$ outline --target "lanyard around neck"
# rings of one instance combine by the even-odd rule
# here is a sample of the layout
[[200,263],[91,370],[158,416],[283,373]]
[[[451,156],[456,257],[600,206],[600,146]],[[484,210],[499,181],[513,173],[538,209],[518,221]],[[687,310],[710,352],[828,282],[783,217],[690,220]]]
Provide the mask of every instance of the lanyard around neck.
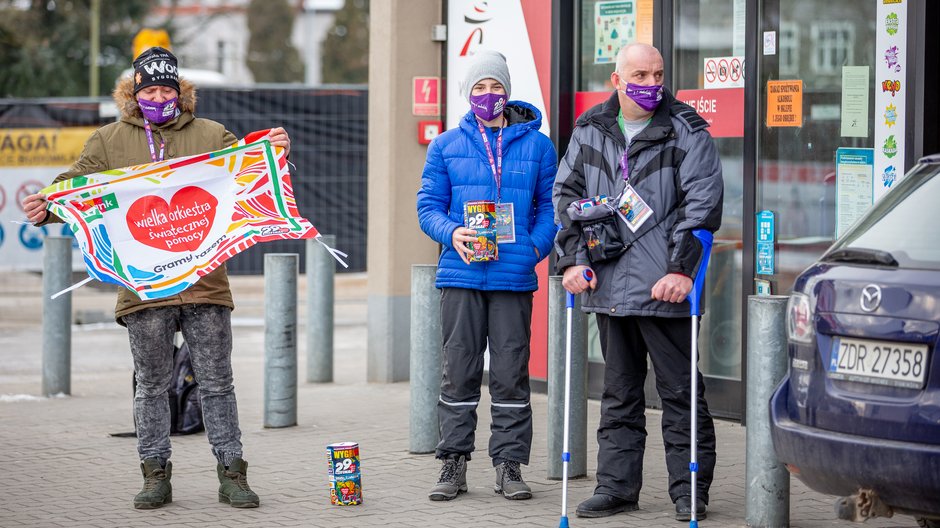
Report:
[[151,158],[153,162],[161,161],[164,159],[165,145],[165,140],[161,137],[161,141],[159,153],[159,158],[156,152],[155,145],[153,138],[153,135],[150,123],[145,117],[143,120],[148,141]]
[[495,181],[497,193],[497,202],[500,202],[501,198],[502,149],[502,138],[503,128],[501,125],[496,142],[496,156],[495,160],[486,131],[481,123],[477,121],[479,131],[482,137],[490,165]]

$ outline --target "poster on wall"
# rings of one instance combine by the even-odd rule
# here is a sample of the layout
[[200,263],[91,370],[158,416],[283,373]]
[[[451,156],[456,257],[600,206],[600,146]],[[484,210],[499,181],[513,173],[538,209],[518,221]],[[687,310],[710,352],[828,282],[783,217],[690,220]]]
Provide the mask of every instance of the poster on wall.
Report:
[[635,5],[633,0],[622,0],[618,1],[603,1],[595,3],[594,38],[594,64],[606,64],[615,62],[617,52],[624,46],[636,40],[637,30]]
[[905,171],[905,120],[907,89],[907,63],[910,53],[907,43],[907,0],[885,0],[877,2],[876,28],[875,106],[874,163],[874,200],[878,199],[891,189]]
[[802,105],[803,84],[801,80],[780,80],[767,82],[767,110],[766,127],[801,127],[803,114]]
[[[86,141],[97,128],[91,127],[70,127],[66,128],[30,128],[0,129],[0,271],[40,271],[43,265],[42,248],[46,236],[72,236],[70,229],[65,224],[50,224],[39,228],[27,223],[21,204],[22,199],[37,192],[51,183],[57,175],[65,171],[79,156]],[[85,270],[80,251],[75,250],[73,254],[73,271]]]
[[867,138],[869,134],[868,122],[869,114],[869,66],[842,66],[842,78],[841,125],[840,129],[842,137],[858,137]]
[[836,238],[840,236],[860,218],[863,214],[869,210],[873,202],[874,164],[874,149],[862,148],[838,148],[836,154]]
[[446,128],[456,128],[461,118],[469,111],[469,103],[462,94],[460,87],[473,55],[481,49],[497,51],[506,56],[511,78],[510,100],[522,100],[535,106],[542,114],[541,132],[549,135],[549,116],[546,111],[551,75],[551,9],[547,9],[541,0],[502,0],[497,2],[478,0],[450,0],[448,4],[448,38],[447,43]]

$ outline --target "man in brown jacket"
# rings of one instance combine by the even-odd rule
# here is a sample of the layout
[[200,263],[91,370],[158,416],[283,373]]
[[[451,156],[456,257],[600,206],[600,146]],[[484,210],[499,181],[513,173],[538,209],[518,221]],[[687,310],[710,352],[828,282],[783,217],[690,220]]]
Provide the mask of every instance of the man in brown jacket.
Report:
[[[230,313],[234,306],[224,264],[181,293],[167,298],[143,301],[127,288],[120,290],[116,308],[116,322],[127,327],[136,373],[137,384],[134,407],[144,487],[134,500],[134,507],[140,509],[158,508],[172,501],[171,474],[170,416],[167,394],[171,381],[175,332],[180,329],[190,349],[193,367],[199,388],[207,434],[218,463],[219,500],[241,508],[258,507],[260,500],[247,483],[247,463],[243,460],[231,363],[232,337]],[[166,49],[155,47],[145,51],[135,60],[133,77],[121,80],[113,93],[122,118],[93,132],[80,157],[69,170],[56,178],[54,182],[102,171],[218,150],[236,143],[238,139],[221,124],[194,116],[196,94],[194,85],[178,76],[176,57]],[[23,199],[23,206],[30,221],[38,225],[61,220],[47,210],[44,195],[34,194]],[[289,137],[283,128],[274,128],[269,137],[271,144],[290,150]]]

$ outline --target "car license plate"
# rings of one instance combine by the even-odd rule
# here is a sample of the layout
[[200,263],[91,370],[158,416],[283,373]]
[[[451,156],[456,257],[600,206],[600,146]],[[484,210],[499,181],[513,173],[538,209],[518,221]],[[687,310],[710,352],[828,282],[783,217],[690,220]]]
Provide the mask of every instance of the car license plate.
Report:
[[923,387],[927,366],[928,349],[926,345],[896,342],[879,341],[834,337],[829,369],[829,377],[853,381],[918,389]]

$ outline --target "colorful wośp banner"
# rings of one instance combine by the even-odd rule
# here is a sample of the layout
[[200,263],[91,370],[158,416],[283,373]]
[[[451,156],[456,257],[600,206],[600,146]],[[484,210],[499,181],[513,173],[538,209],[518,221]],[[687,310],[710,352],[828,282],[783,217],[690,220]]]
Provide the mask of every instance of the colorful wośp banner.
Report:
[[300,239],[320,237],[316,228],[299,214],[292,189],[284,150],[270,146],[266,130],[252,133],[235,145],[218,151],[97,173],[60,182],[42,190],[48,201],[48,209],[69,224],[83,254],[90,278],[127,287],[144,300],[167,297],[183,291],[233,256],[259,242],[281,239]]

